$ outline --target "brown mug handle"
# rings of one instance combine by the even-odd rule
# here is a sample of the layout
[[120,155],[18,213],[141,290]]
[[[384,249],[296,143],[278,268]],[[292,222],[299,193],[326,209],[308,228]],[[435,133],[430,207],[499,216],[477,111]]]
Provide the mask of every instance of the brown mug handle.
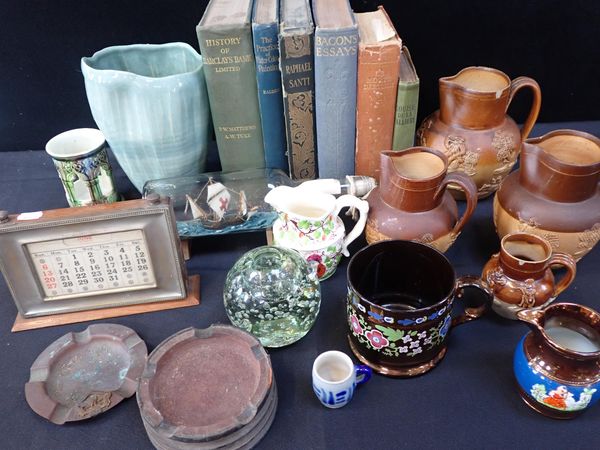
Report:
[[555,291],[554,295],[557,296],[563,291],[571,284],[575,277],[576,273],[576,263],[573,257],[567,254],[563,253],[554,253],[551,257],[548,263],[549,267],[556,265],[564,266],[567,272],[555,286]]
[[486,295],[486,300],[481,305],[473,306],[466,306],[464,309],[464,313],[458,316],[452,318],[452,327],[471,321],[480,317],[490,308],[494,297],[491,289],[479,277],[473,276],[461,276],[456,281],[456,295],[459,299],[463,297],[463,289],[466,287],[474,287],[479,289]]
[[462,216],[457,222],[452,231],[455,235],[459,234],[473,213],[476,207],[478,198],[477,191],[477,187],[473,180],[467,175],[461,172],[449,172],[445,177],[435,194],[435,197],[442,195],[446,190],[447,185],[454,184],[460,186],[465,193],[467,205],[466,204],[466,209]]
[[533,91],[533,102],[528,117],[521,130],[521,141],[525,140],[529,135],[538,117],[541,106],[541,90],[539,85],[533,78],[522,76],[512,80],[511,85],[507,108],[513,100],[515,94],[521,89],[527,87]]

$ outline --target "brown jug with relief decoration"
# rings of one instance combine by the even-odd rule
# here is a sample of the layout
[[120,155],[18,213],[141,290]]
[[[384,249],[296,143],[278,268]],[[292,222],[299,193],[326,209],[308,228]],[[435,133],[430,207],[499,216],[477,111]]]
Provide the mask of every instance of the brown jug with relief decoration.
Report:
[[543,136],[527,140],[523,145],[520,169],[512,173],[503,183],[494,200],[494,222],[500,239],[511,232],[523,231],[541,236],[550,242],[554,251],[569,254],[578,260],[591,250],[600,239],[600,139],[588,133],[571,130],[555,130]]
[[[439,83],[440,109],[425,119],[417,131],[417,145],[425,146],[437,149],[445,153],[448,158],[449,172],[460,171],[471,177],[477,186],[479,198],[483,198],[495,192],[503,180],[509,173],[517,160],[523,140],[527,138],[537,119],[541,104],[541,93],[538,83],[529,77],[519,77],[511,81],[507,75],[496,69],[484,67],[467,67],[454,76],[440,78]],[[515,94],[521,89],[527,87],[533,91],[533,103],[527,119],[521,131],[513,119],[506,114],[508,108]],[[461,192],[451,186],[451,192],[458,198],[464,198]]]
[[[448,173],[448,164],[446,156],[440,151],[424,147],[413,147],[400,151],[387,151],[380,154],[381,169],[379,186],[372,190],[366,199],[369,204],[369,212],[365,229],[366,239],[369,244],[385,240],[397,239],[414,241],[429,245],[442,252],[446,251],[454,242],[474,211],[477,203],[476,186],[468,176],[458,172]],[[458,185],[465,191],[467,205],[463,216],[459,218],[456,201],[448,191],[448,184]]]
[[[506,235],[502,240],[499,253],[493,255],[484,267],[481,279],[493,291],[494,297],[492,307],[496,313],[506,318],[517,319],[517,313],[524,309],[539,309],[548,305],[563,291],[569,286],[574,279],[576,272],[576,262],[570,255],[553,252],[550,243],[541,237],[533,234],[525,233],[514,233]],[[551,267],[561,266],[566,269],[564,274],[560,280],[555,280]]]

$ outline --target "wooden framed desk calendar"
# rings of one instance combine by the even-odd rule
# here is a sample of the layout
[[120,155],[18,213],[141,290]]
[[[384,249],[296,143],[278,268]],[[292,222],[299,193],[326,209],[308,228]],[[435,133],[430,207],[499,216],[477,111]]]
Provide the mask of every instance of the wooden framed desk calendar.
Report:
[[0,267],[19,312],[13,331],[119,316],[199,304],[199,276],[187,278],[172,207],[169,200],[156,197],[150,199],[134,200],[95,206],[61,209],[11,215],[0,213]]

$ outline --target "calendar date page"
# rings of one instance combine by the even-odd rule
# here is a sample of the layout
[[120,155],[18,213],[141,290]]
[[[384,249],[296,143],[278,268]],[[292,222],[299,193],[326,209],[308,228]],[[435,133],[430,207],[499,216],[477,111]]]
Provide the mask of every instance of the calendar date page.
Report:
[[60,300],[107,293],[122,292],[156,287],[156,281],[143,230],[125,231],[68,238],[25,244],[44,293],[44,301]]

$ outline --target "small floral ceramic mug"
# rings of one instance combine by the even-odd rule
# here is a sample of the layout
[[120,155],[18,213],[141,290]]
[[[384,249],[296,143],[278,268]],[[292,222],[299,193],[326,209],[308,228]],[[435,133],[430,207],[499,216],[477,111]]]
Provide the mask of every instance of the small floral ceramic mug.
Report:
[[333,409],[342,407],[349,403],[353,396],[356,387],[368,381],[371,376],[371,370],[368,366],[362,365],[354,365],[349,356],[342,352],[333,350],[322,353],[315,359],[312,370],[312,375],[313,391],[321,403],[325,406]]
[[110,163],[108,157],[106,141],[102,132],[96,129],[81,128],[66,131],[52,138],[46,145],[46,151],[52,158],[63,185],[68,203],[72,207],[118,202],[118,195],[116,191]]
[[[379,242],[365,247],[353,256],[347,270],[348,284],[347,313],[350,347],[358,359],[384,375],[409,377],[422,374],[433,368],[444,357],[446,350],[446,341],[450,327],[480,317],[491,304],[492,292],[476,277],[461,277],[457,279],[450,263],[443,254],[431,247],[415,242],[397,240]],[[464,287],[476,287],[486,293],[485,300],[466,307],[463,314],[453,318],[451,312],[455,296],[461,297]]]

